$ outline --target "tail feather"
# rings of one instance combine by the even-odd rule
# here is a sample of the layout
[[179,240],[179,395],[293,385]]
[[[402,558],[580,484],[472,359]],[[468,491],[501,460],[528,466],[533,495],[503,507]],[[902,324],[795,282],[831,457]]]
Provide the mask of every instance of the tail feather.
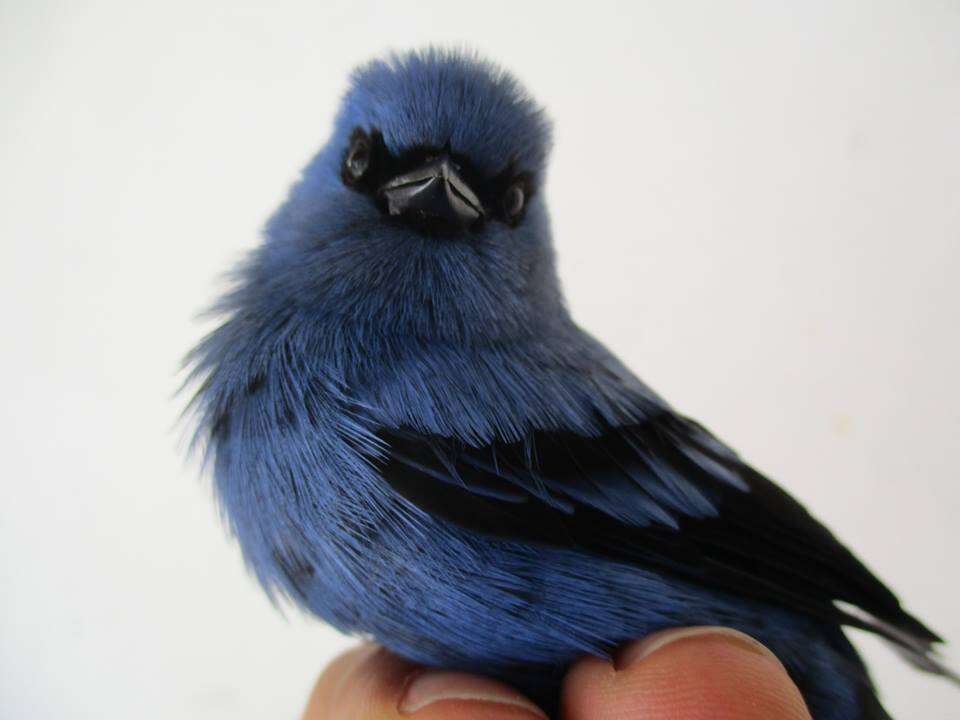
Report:
[[960,687],[960,674],[946,665],[933,648],[929,648],[925,651],[920,651],[905,647],[899,644],[891,642],[894,651],[910,664],[919,670],[943,677]]
[[874,616],[855,606],[844,603],[838,603],[842,612],[857,619],[859,625],[883,637],[904,660],[919,670],[943,677],[960,686],[960,674],[948,667],[938,655],[936,645],[943,641],[921,623],[905,613],[903,615],[914,622],[910,624],[896,625]]

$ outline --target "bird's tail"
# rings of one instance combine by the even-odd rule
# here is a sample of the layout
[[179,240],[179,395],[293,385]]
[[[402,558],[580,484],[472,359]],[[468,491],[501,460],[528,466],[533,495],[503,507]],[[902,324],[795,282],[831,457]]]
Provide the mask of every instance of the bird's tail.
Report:
[[917,669],[943,677],[960,687],[960,674],[945,664],[934,648],[930,647],[920,650],[906,647],[899,643],[890,642],[891,647],[906,661]]
[[845,614],[857,618],[859,626],[871,631],[883,638],[904,660],[919,670],[943,677],[960,687],[960,674],[945,664],[937,651],[937,644],[941,642],[940,638],[914,618],[904,613],[905,617],[914,622],[911,626],[893,624],[878,618],[854,606],[843,603],[837,603]]

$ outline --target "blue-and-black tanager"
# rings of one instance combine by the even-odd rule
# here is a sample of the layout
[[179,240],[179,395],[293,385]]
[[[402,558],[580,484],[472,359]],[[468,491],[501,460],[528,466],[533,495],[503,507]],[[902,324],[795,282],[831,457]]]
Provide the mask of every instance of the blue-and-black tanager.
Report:
[[700,425],[679,414],[569,318],[558,283],[543,188],[551,131],[544,113],[509,73],[467,54],[426,50],[366,64],[354,74],[328,142],[307,167],[265,229],[265,240],[238,270],[234,287],[217,306],[224,319],[189,358],[199,387],[192,406],[212,464],[216,493],[248,563],[269,593],[285,595],[344,632],[364,634],[413,661],[502,677],[550,706],[566,666],[585,653],[607,656],[624,642],[673,625],[728,625],[758,638],[780,657],[817,720],[874,720],[888,717],[841,626],[864,628],[887,639],[920,668],[948,675],[931,650],[939,637],[903,609],[895,595],[805,509]]

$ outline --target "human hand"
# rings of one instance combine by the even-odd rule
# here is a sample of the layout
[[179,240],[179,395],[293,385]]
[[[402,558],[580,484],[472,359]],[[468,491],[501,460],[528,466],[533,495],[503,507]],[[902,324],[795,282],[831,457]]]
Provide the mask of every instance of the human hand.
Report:
[[[562,684],[560,719],[565,720],[745,720],[811,720],[799,692],[776,657],[752,638],[727,628],[701,627],[662,631],[625,647],[613,662],[588,657],[573,665]],[[440,670],[425,670],[398,658],[383,649],[368,645],[353,650],[336,659],[319,677],[302,720],[543,720],[547,715],[519,693],[501,683],[483,677]]]

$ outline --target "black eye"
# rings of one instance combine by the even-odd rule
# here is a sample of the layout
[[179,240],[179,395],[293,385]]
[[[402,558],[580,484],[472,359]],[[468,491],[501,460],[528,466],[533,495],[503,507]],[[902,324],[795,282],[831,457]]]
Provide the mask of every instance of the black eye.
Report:
[[360,181],[370,166],[371,154],[371,141],[364,131],[357,129],[351,137],[351,142],[344,159],[342,171],[342,179],[349,185],[355,184]]
[[519,182],[515,182],[509,186],[504,195],[503,200],[503,206],[505,215],[508,221],[512,223],[518,222],[525,206],[526,198],[526,191],[523,183]]

